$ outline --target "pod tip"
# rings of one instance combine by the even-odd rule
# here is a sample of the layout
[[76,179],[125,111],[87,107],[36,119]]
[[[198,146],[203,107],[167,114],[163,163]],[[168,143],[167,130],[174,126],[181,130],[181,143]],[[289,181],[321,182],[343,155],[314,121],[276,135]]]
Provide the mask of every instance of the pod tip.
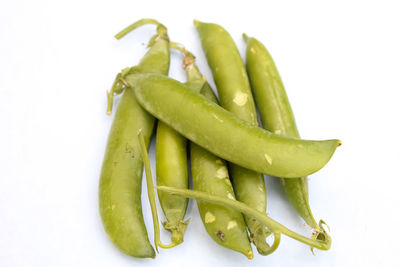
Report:
[[246,255],[249,260],[253,259],[254,255],[252,251],[253,250],[248,250],[250,251],[247,251]]
[[195,27],[199,26],[200,22],[201,21],[199,21],[195,19],[194,18],[193,22],[195,26]]
[[242,36],[245,42],[247,42],[249,38],[244,32],[242,35]]
[[340,140],[338,140],[337,143],[337,147],[338,147],[342,145],[342,141]]
[[114,36],[115,39],[119,40],[127,34],[128,33],[125,33],[121,31],[122,32],[120,32],[115,35]]

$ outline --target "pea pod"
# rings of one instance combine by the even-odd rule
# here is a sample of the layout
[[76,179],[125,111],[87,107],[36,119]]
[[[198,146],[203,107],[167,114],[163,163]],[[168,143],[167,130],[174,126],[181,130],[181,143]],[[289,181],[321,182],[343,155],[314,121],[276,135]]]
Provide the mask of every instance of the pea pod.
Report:
[[[208,233],[215,242],[227,248],[240,252],[250,259],[254,258],[249,240],[244,219],[241,213],[224,206],[214,204],[201,201],[198,201],[198,209],[204,225]],[[199,146],[191,142],[190,145],[190,154],[193,184],[193,188],[200,191],[228,198],[235,199],[232,185],[230,181],[226,162]],[[203,78],[197,67],[194,63],[194,58],[187,54],[184,61],[185,68],[187,72],[188,83],[194,82]],[[199,91],[203,95],[215,103],[218,103],[215,95],[208,83],[205,82]]]
[[[187,152],[186,148],[187,144],[186,139],[161,121],[157,122],[156,141],[156,168],[157,184],[160,185],[170,186],[180,188],[188,188],[189,179],[188,175],[187,158]],[[163,225],[166,230],[170,231],[172,235],[171,240],[174,245],[182,243],[185,230],[189,221],[184,221],[184,218],[188,203],[188,199],[177,196],[172,196],[163,192],[159,191],[158,194],[159,201],[167,221],[163,222]]]
[[[156,146],[156,164],[157,184],[160,185],[171,186],[179,188],[188,188],[188,180],[187,155],[186,147],[187,143],[185,138],[162,122],[160,120],[157,127]],[[162,191],[158,191],[159,200],[167,221],[163,223],[164,228],[172,233],[172,243],[179,244],[183,242],[183,236],[187,226],[188,222],[183,220],[185,215],[188,202],[188,200],[179,196],[172,196]]]
[[[255,106],[245,68],[238,50],[234,42],[228,32],[222,27],[216,24],[210,23],[202,23],[196,20],[195,22],[208,63],[212,71],[220,98],[222,107],[236,115],[241,119],[246,121],[253,125],[258,126]],[[232,177],[237,198],[248,205],[262,212],[266,212],[266,192],[264,178],[263,174],[250,170],[234,164],[230,163],[229,168]],[[266,241],[267,236],[271,233],[254,218],[245,215],[247,225],[251,234],[251,239],[256,246],[259,253],[263,255],[268,255],[270,249]]]
[[145,74],[129,74],[121,78],[128,86],[133,88],[138,101],[143,108],[190,140],[216,155],[243,167],[274,176],[292,178],[308,175],[319,170],[329,161],[340,141],[335,139],[331,140],[319,141],[302,140],[285,137],[271,133],[266,130],[250,124],[238,118],[230,112],[193,91],[182,83],[162,75],[149,73]]
[[[204,225],[208,233],[215,242],[227,248],[240,252],[250,259],[254,258],[247,233],[245,222],[241,213],[224,206],[198,201],[198,209]],[[190,143],[190,149],[191,163],[193,184],[193,188],[200,191],[234,199],[235,199],[232,185],[229,179],[228,171],[226,163],[222,160],[194,143]]]
[[[256,39],[248,37],[244,33],[243,37],[247,44],[246,55],[246,64],[247,70],[260,114],[261,121],[265,129],[275,133],[294,138],[300,138],[293,113],[290,104],[277,68],[270,54],[263,44]],[[318,223],[315,220],[311,211],[308,198],[308,188],[307,177],[302,177],[298,179],[290,179],[282,178],[281,181],[288,199],[297,212],[305,221],[310,226],[318,233],[319,229]]]
[[[99,204],[102,221],[107,234],[116,247],[128,255],[141,258],[148,257],[155,258],[155,252],[149,241],[143,218],[141,203],[141,193],[143,162],[137,135],[141,129],[146,145],[148,146],[154,127],[155,119],[140,106],[132,90],[125,90],[115,115],[109,136],[102,168],[99,187]],[[133,68],[124,70],[117,78],[111,91],[108,95],[108,113],[111,112],[113,94],[123,92],[124,84],[120,81],[119,77],[128,73],[153,72],[167,75],[169,67],[169,48],[167,31],[164,26],[153,20],[145,19],[135,23],[117,35],[118,39],[130,31],[144,24],[151,23],[158,25],[157,32],[149,50],[142,59],[138,66]]]

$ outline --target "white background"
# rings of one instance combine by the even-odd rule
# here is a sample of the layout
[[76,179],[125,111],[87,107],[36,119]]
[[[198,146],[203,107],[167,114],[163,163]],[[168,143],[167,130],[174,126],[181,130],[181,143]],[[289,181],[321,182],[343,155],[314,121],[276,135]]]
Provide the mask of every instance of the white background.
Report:
[[[394,1],[278,1],[126,1],[44,1],[2,1],[0,6],[0,266],[272,266],[396,266],[399,247],[399,152],[400,30],[399,8]],[[194,202],[190,202],[187,215],[191,220],[183,244],[170,250],[161,250],[156,259],[135,259],[120,253],[107,238],[99,218],[97,190],[104,150],[112,118],[105,115],[106,95],[116,73],[125,67],[135,65],[146,50],[144,45],[155,32],[154,26],[143,27],[120,41],[114,40],[113,35],[132,22],[145,17],[155,18],[168,26],[171,39],[183,44],[197,55],[200,70],[212,81],[192,20],[197,19],[222,25],[230,32],[244,56],[244,43],[240,36],[244,32],[262,41],[274,57],[284,82],[303,138],[312,139],[340,138],[343,143],[327,166],[310,178],[310,203],[317,219],[323,218],[331,227],[332,247],[328,252],[316,251],[316,256],[312,255],[308,247],[284,236],[278,251],[267,257],[256,255],[251,262],[242,255],[219,246],[206,234]],[[311,233],[288,204],[278,180],[267,177],[268,212],[274,219],[307,236]],[[184,74],[180,67],[181,56],[173,52],[170,75],[184,82]],[[153,234],[147,199],[143,198],[145,218],[151,241]],[[169,241],[169,234],[164,232],[162,237],[165,242]]]

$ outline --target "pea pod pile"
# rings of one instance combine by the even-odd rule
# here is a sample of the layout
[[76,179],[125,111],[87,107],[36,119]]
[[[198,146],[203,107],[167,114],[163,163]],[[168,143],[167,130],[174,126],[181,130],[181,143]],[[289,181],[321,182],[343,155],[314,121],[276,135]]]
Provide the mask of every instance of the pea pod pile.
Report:
[[[261,256],[273,253],[280,245],[281,233],[318,250],[329,250],[331,243],[331,238],[324,229],[324,221],[316,222],[310,208],[308,197],[307,176],[321,169],[330,159],[341,142],[337,139],[318,141],[300,139],[289,102],[277,69],[268,51],[258,40],[243,35],[247,45],[245,65],[233,40],[227,31],[217,24],[194,21],[209,65],[212,71],[221,103],[220,107],[216,96],[196,65],[194,55],[181,46],[171,42],[165,26],[154,19],[141,19],[116,35],[117,39],[145,24],[157,25],[157,32],[149,41],[149,49],[137,66],[123,69],[117,76],[108,97],[107,114],[111,113],[114,95],[122,94],[109,135],[100,179],[99,194],[100,213],[106,233],[117,248],[130,256],[144,258],[155,258],[158,247],[171,248],[183,242],[186,228],[191,226],[185,216],[189,197],[197,200],[200,216],[206,231],[217,244],[241,253],[249,259],[253,258],[252,242]],[[311,238],[297,234],[266,215],[267,201],[264,174],[280,177],[289,201],[297,212],[313,230]],[[160,229],[153,182],[147,152],[157,120],[156,145],[156,170],[158,198],[166,219],[163,223],[164,228],[171,232],[171,242],[167,246],[160,241]],[[148,196],[153,218],[155,251],[150,243],[143,218],[141,203],[141,190],[143,167],[145,165]],[[183,65],[187,75],[187,83],[182,83],[168,77],[171,48],[183,53]],[[256,104],[258,109],[263,128],[257,124]],[[273,244],[268,244],[266,238],[270,235],[274,236]],[[188,188],[192,177],[193,190]]]

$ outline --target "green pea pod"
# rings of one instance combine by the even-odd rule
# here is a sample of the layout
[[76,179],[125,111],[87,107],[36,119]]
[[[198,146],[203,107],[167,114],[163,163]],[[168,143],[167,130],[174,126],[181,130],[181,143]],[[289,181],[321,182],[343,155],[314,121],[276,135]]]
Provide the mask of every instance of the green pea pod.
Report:
[[[143,164],[139,142],[137,136],[139,130],[141,130],[147,147],[154,128],[155,119],[140,106],[132,90],[125,90],[118,107],[108,139],[100,180],[99,191],[99,202],[101,218],[105,229],[112,242],[123,252],[131,256],[143,258],[148,257],[155,258],[155,252],[149,241],[143,218],[141,203],[141,192]],[[149,50],[142,59],[138,66],[133,68],[124,70],[122,74],[118,75],[112,90],[108,95],[108,114],[111,110],[113,93],[121,93],[125,86],[118,78],[128,73],[153,72],[167,75],[170,61],[168,38],[165,27],[153,20],[141,20],[134,24],[131,28],[120,33],[116,37],[120,38],[131,30],[147,23],[158,24],[157,40],[153,42]]]
[[[210,23],[203,23],[195,21],[196,28],[197,28],[208,63],[212,71],[220,98],[222,107],[236,115],[241,119],[258,127],[256,110],[245,68],[238,50],[234,42],[228,32],[219,25]],[[266,212],[266,193],[264,175],[237,165],[230,163],[229,168],[233,181],[236,194],[238,200],[262,212]],[[251,239],[256,246],[259,253],[263,255],[269,254],[270,246],[266,243],[266,239],[270,233],[262,224],[253,217],[245,216],[246,222],[250,232]]]
[[[246,64],[247,70],[260,114],[261,121],[265,129],[275,133],[294,138],[300,138],[293,113],[280,76],[275,64],[271,56],[263,44],[254,38],[247,37],[244,33],[243,37],[247,44],[246,55]],[[318,232],[320,230],[318,224],[315,220],[311,211],[308,199],[308,190],[307,177],[302,177],[298,179],[290,179],[282,178],[281,180],[286,194],[290,202],[300,216],[304,219],[306,223]]]
[[[206,202],[198,201],[198,209],[204,225],[208,233],[213,240],[224,247],[240,252],[250,259],[254,258],[248,237],[245,223],[242,214],[239,212],[223,206]],[[235,199],[232,185],[229,179],[228,170],[225,162],[219,158],[194,143],[190,143],[191,161],[193,188],[200,191],[216,195]]]
[[190,140],[216,155],[228,161],[249,169],[270,175],[280,177],[295,178],[311,174],[319,170],[329,161],[340,142],[336,139],[321,141],[300,140],[273,134],[259,127],[250,124],[238,118],[230,112],[195,92],[180,82],[163,75],[148,73],[146,74],[130,74],[123,78],[124,82],[130,87],[135,88],[134,92],[138,101],[143,108]]
[[[215,242],[225,247],[241,253],[250,259],[254,258],[249,240],[244,219],[241,213],[223,206],[201,201],[198,201],[198,209],[204,225],[208,233]],[[199,146],[192,142],[190,144],[190,154],[193,184],[193,188],[200,191],[216,195],[235,199],[232,185],[230,181],[226,162]],[[193,63],[185,67],[187,72],[188,82],[192,82],[203,78],[197,67]],[[205,83],[199,92],[204,95],[214,103],[218,103],[215,95],[208,83]]]
[[[188,188],[188,180],[187,153],[186,149],[187,143],[185,138],[162,122],[160,120],[157,127],[156,146],[156,165],[157,185],[171,186],[179,188]],[[178,196],[172,196],[162,191],[158,191],[159,200],[167,221],[163,223],[164,228],[172,233],[172,243],[179,244],[183,242],[183,236],[187,226],[188,222],[183,220],[187,209],[188,199]]]
[[226,30],[217,24],[209,23],[203,23],[196,20],[194,22],[200,38],[203,50],[206,56],[208,64],[211,68],[220,99],[221,106],[233,113],[238,117],[254,125],[257,125],[257,117],[254,102],[245,68],[237,47],[229,34]]

